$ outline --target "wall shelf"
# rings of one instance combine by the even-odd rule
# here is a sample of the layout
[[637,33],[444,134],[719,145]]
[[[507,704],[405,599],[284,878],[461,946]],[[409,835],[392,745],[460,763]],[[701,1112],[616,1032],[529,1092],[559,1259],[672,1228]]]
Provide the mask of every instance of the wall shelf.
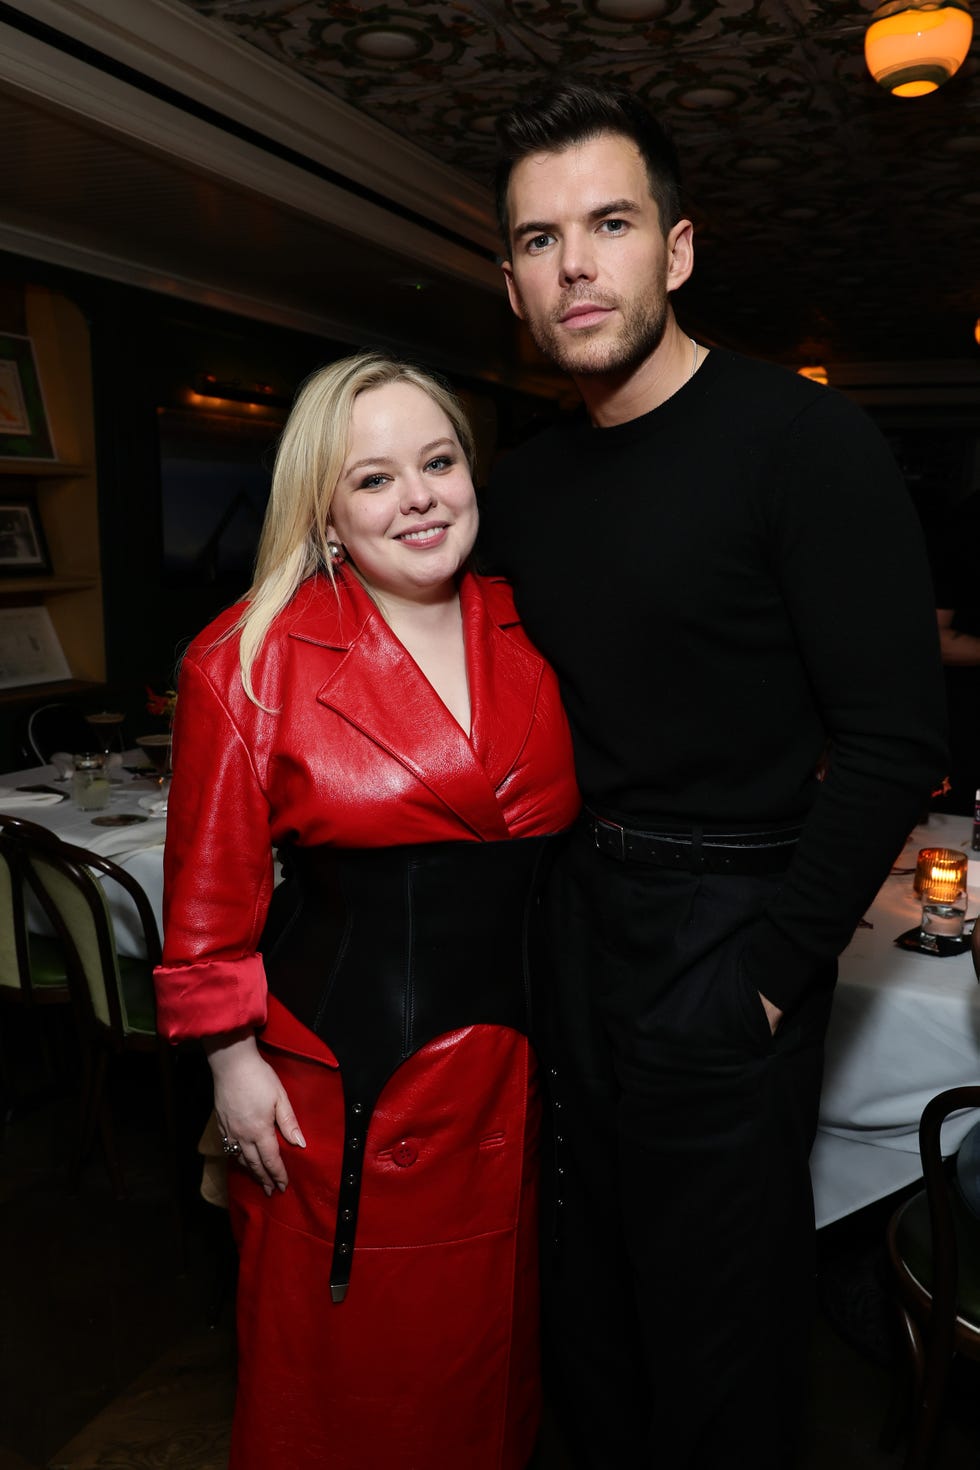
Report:
[[0,707],[22,704],[43,704],[49,700],[54,701],[95,691],[104,687],[100,682],[76,679],[34,684],[0,690]]
[[81,464],[71,464],[61,461],[55,461],[9,458],[0,458],[0,475],[35,478],[76,478],[89,474],[91,467]]
[[52,574],[25,577],[0,575],[0,605],[7,607],[43,605],[47,608],[71,672],[71,680],[48,685],[27,685],[3,691],[3,703],[77,693],[105,682],[105,648],[89,329],[81,310],[65,296],[46,288],[27,284],[22,291],[23,316],[19,323],[0,321],[0,328],[25,333],[32,341],[52,439],[59,460],[0,458],[0,485],[29,489],[36,501],[52,563]]
[[31,595],[33,600],[37,600],[34,594],[44,594],[50,596],[85,589],[93,589],[99,586],[98,579],[91,577],[72,578],[68,577],[42,576],[35,577],[0,578],[0,603],[7,606],[21,604],[26,596]]

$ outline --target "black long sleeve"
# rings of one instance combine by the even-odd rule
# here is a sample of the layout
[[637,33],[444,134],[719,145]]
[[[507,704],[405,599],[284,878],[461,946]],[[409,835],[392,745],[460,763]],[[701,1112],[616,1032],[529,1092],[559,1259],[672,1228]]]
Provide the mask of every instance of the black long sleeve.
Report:
[[[587,804],[625,824],[650,829],[661,823],[768,825],[802,818],[805,830],[791,868],[764,918],[747,937],[743,961],[759,989],[781,1007],[790,1007],[821,964],[842,950],[945,768],[943,697],[933,599],[918,523],[890,452],[869,420],[845,398],[780,369],[715,349],[691,382],[651,414],[612,429],[594,429],[584,417],[546,433],[499,465],[488,493],[481,550],[486,560],[513,580],[524,626],[559,674],[575,740],[579,779]],[[818,761],[829,746],[828,777],[816,780]]]

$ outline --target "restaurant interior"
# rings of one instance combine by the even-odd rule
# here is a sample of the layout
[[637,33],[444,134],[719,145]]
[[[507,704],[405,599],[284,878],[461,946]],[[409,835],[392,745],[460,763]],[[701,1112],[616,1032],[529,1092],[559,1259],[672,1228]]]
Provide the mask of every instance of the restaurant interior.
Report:
[[[159,770],[139,770],[123,793],[140,825],[98,835],[49,757],[96,737],[125,764],[166,745],[176,666],[190,638],[248,585],[276,441],[297,388],[312,370],[359,347],[382,347],[426,364],[450,380],[475,424],[480,480],[498,456],[575,406],[575,391],[543,358],[506,304],[490,187],[496,114],[557,70],[629,84],[670,127],[680,154],[698,264],[674,303],[681,325],[701,343],[768,359],[846,393],[879,423],[902,469],[932,548],[980,489],[980,43],[975,34],[961,63],[897,93],[894,71],[872,75],[872,0],[410,0],[0,0],[0,773],[0,788],[50,787],[58,804],[9,810],[42,823],[72,807],[69,838],[125,866],[159,914],[164,817]],[[196,1144],[209,1109],[207,1067],[192,1047],[168,1059],[168,1083],[151,1033],[110,1046],[108,1104],[78,1140],[86,1076],[68,988],[26,1004],[11,970],[0,973],[0,1231],[5,1277],[0,1308],[0,1470],[217,1470],[226,1463],[234,1383],[234,1261],[225,1212],[202,1198]],[[844,959],[814,1170],[820,1267],[804,1469],[903,1465],[907,1441],[879,1437],[908,1389],[886,1234],[897,1205],[922,1191],[917,1120],[932,1094],[980,1081],[980,992],[966,942],[955,958],[899,954],[893,939],[916,922],[915,855],[928,842],[959,852],[972,841],[967,805],[917,830]],[[944,1395],[936,1466],[976,1466],[980,1447],[978,1368],[965,1341]],[[141,920],[131,904],[112,939],[126,965],[146,964]],[[567,1465],[554,1425],[546,1421],[535,1470]],[[963,880],[969,922],[980,904],[980,852]],[[975,1113],[942,1136],[944,1153],[958,1145]],[[16,946],[0,941],[0,966],[17,966]]]

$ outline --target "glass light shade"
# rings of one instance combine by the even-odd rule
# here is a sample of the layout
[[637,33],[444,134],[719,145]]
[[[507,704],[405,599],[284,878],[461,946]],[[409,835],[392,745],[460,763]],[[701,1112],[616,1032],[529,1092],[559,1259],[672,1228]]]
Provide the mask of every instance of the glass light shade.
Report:
[[798,375],[802,376],[812,381],[822,385],[829,385],[829,376],[826,368],[820,365],[814,365],[812,366],[805,366],[797,369]]
[[964,852],[948,849],[924,849],[919,852],[914,885],[914,889],[925,900],[952,902],[966,887],[968,860]]
[[957,71],[968,53],[972,37],[973,23],[968,0],[887,0],[874,11],[865,39],[865,56],[868,67],[876,82],[897,97],[921,96],[934,91]]
[[[967,858],[965,852],[956,849],[934,848],[925,848],[918,851],[913,887],[916,895],[922,895],[928,883],[945,878],[948,882],[951,875],[965,883],[967,868]],[[933,869],[938,870],[934,876]]]

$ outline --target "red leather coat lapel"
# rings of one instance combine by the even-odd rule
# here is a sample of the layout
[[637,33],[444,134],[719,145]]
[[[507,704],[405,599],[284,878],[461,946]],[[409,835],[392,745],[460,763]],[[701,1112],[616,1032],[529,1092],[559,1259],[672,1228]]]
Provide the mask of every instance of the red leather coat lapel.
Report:
[[472,708],[471,743],[494,789],[498,789],[513,769],[525,747],[532,726],[544,670],[544,661],[523,639],[506,631],[509,624],[518,624],[508,592],[506,599],[493,598],[493,585],[466,578],[461,591]]
[[[396,637],[369,603],[359,630],[350,642],[349,651],[317,693],[317,701],[333,710],[408,769],[474,833],[484,840],[504,839],[509,833],[495,790],[495,782],[482,765],[471,743]],[[467,638],[472,680],[473,658],[482,663],[493,654],[486,646],[474,648]],[[320,642],[309,631],[294,630],[294,636]],[[324,643],[334,647],[348,640],[323,638]],[[357,602],[365,595],[359,591],[352,593]]]

